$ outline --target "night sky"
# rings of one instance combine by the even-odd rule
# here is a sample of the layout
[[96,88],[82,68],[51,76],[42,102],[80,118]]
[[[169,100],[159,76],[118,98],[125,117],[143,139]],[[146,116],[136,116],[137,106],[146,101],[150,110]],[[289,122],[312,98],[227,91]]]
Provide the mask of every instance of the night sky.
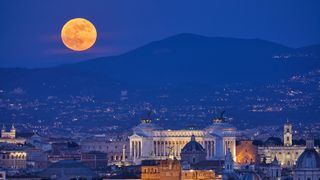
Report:
[[[298,47],[320,43],[320,0],[314,0],[203,0],[199,1],[179,0],[72,0],[55,0],[51,1],[37,0],[1,0],[0,5],[0,50],[0,67],[41,67],[52,66],[65,63],[70,63],[102,56],[117,55],[155,40],[159,40],[166,37],[180,33],[192,33],[209,36],[217,36],[247,38],[258,38],[276,42],[293,47]],[[60,33],[63,24],[69,20],[78,17],[89,19],[96,27],[98,34],[97,42],[90,50],[82,52],[74,52],[66,48],[61,42]]]

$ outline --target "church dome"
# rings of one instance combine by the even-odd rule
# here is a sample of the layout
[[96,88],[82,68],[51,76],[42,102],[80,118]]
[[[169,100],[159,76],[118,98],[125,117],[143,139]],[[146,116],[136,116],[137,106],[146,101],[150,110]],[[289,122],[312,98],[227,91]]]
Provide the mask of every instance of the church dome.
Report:
[[181,151],[182,152],[205,152],[205,150],[200,143],[196,142],[194,134],[193,136],[192,134],[191,141],[186,144]]
[[320,168],[320,157],[317,151],[313,148],[311,150],[311,148],[309,149],[305,149],[305,150],[299,157],[297,161],[296,169],[309,169]]

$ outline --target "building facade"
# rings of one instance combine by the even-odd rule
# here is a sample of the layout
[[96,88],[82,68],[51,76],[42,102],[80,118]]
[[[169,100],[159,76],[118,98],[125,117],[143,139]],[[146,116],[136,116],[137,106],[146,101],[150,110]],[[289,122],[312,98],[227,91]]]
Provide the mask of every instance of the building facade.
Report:
[[[296,164],[296,162],[299,156],[304,152],[305,148],[305,146],[292,145],[292,126],[290,123],[286,122],[284,126],[284,132],[283,137],[284,135],[284,144],[279,146],[274,145],[262,146],[258,147],[258,155],[261,163],[265,157],[267,163],[271,163],[275,157],[277,159],[282,167],[287,168],[293,168]],[[319,152],[319,147],[315,149]]]
[[182,170],[179,160],[175,159],[167,159],[165,160],[148,160],[147,163],[143,161],[142,163],[141,170],[141,180],[213,180],[215,179],[215,175],[214,171],[210,170]]
[[102,152],[92,151],[93,152],[83,153],[81,155],[81,162],[89,167],[93,169],[97,169],[97,170],[101,169],[105,169],[107,167],[108,163],[107,154]]
[[277,180],[281,179],[281,166],[280,166],[278,161],[276,157],[271,163],[266,163],[265,159],[261,164],[260,163],[257,167],[258,170],[263,179],[273,180]]
[[228,149],[229,149],[233,155],[235,161],[236,159],[236,129],[232,126],[225,122],[223,118],[216,118],[211,125],[203,130],[164,130],[156,125],[152,123],[150,119],[143,119],[139,125],[133,128],[133,135],[129,136],[130,144],[130,157],[134,165],[135,164],[140,164],[142,160],[151,159],[159,160],[166,159],[171,151],[172,151],[174,157],[180,160],[181,158],[180,154],[183,147],[189,142],[192,135],[194,135],[196,141],[202,145],[206,152],[206,160],[216,160],[223,159]]
[[25,151],[17,150],[4,150],[0,151],[0,167],[4,168],[19,169],[25,169],[27,166],[27,154]]
[[8,131],[7,133],[6,128],[3,124],[3,127],[1,131],[1,134],[0,143],[18,144],[24,144],[26,143],[26,139],[24,138],[20,138],[16,137],[16,130],[14,126],[14,124],[12,124],[12,126],[10,130],[11,131]]
[[241,140],[243,141],[239,141],[236,147],[236,154],[237,158],[236,159],[237,164],[242,165],[253,163],[256,163],[258,158],[258,147],[252,143],[254,142],[250,140]]
[[81,140],[80,146],[80,150],[85,153],[93,151],[97,151],[105,153],[107,153],[109,166],[110,165],[114,164],[119,165],[125,163],[130,160],[129,159],[129,141],[108,141],[104,138],[98,137],[100,138],[92,137],[94,138],[89,138],[82,141]]

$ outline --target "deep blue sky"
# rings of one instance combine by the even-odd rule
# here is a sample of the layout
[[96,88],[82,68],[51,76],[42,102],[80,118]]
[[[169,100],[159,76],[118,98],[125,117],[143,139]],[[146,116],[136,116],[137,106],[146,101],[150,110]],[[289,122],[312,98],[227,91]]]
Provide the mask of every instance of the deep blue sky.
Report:
[[[192,33],[210,36],[219,36],[245,38],[258,38],[276,42],[293,47],[298,47],[320,43],[320,0],[196,0],[65,0],[54,0],[50,1],[40,0],[2,0],[0,4],[0,47],[1,51],[0,58],[0,67],[42,67],[79,61],[96,57],[120,54],[129,50],[140,46],[152,41],[161,39],[168,36],[180,33]],[[87,52],[72,52],[64,47],[60,39],[60,30],[65,22],[75,17],[83,17],[94,23],[98,32],[98,39],[96,45]]]

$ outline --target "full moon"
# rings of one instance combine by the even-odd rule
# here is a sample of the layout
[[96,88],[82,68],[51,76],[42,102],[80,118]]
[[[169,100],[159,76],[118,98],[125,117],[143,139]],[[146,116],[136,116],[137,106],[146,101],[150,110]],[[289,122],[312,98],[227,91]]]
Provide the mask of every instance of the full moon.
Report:
[[76,18],[68,21],[63,27],[61,31],[61,37],[63,42],[65,46],[72,50],[77,51],[83,51],[88,49],[93,46],[96,41],[97,35],[96,29],[94,25],[89,21],[83,18]]

